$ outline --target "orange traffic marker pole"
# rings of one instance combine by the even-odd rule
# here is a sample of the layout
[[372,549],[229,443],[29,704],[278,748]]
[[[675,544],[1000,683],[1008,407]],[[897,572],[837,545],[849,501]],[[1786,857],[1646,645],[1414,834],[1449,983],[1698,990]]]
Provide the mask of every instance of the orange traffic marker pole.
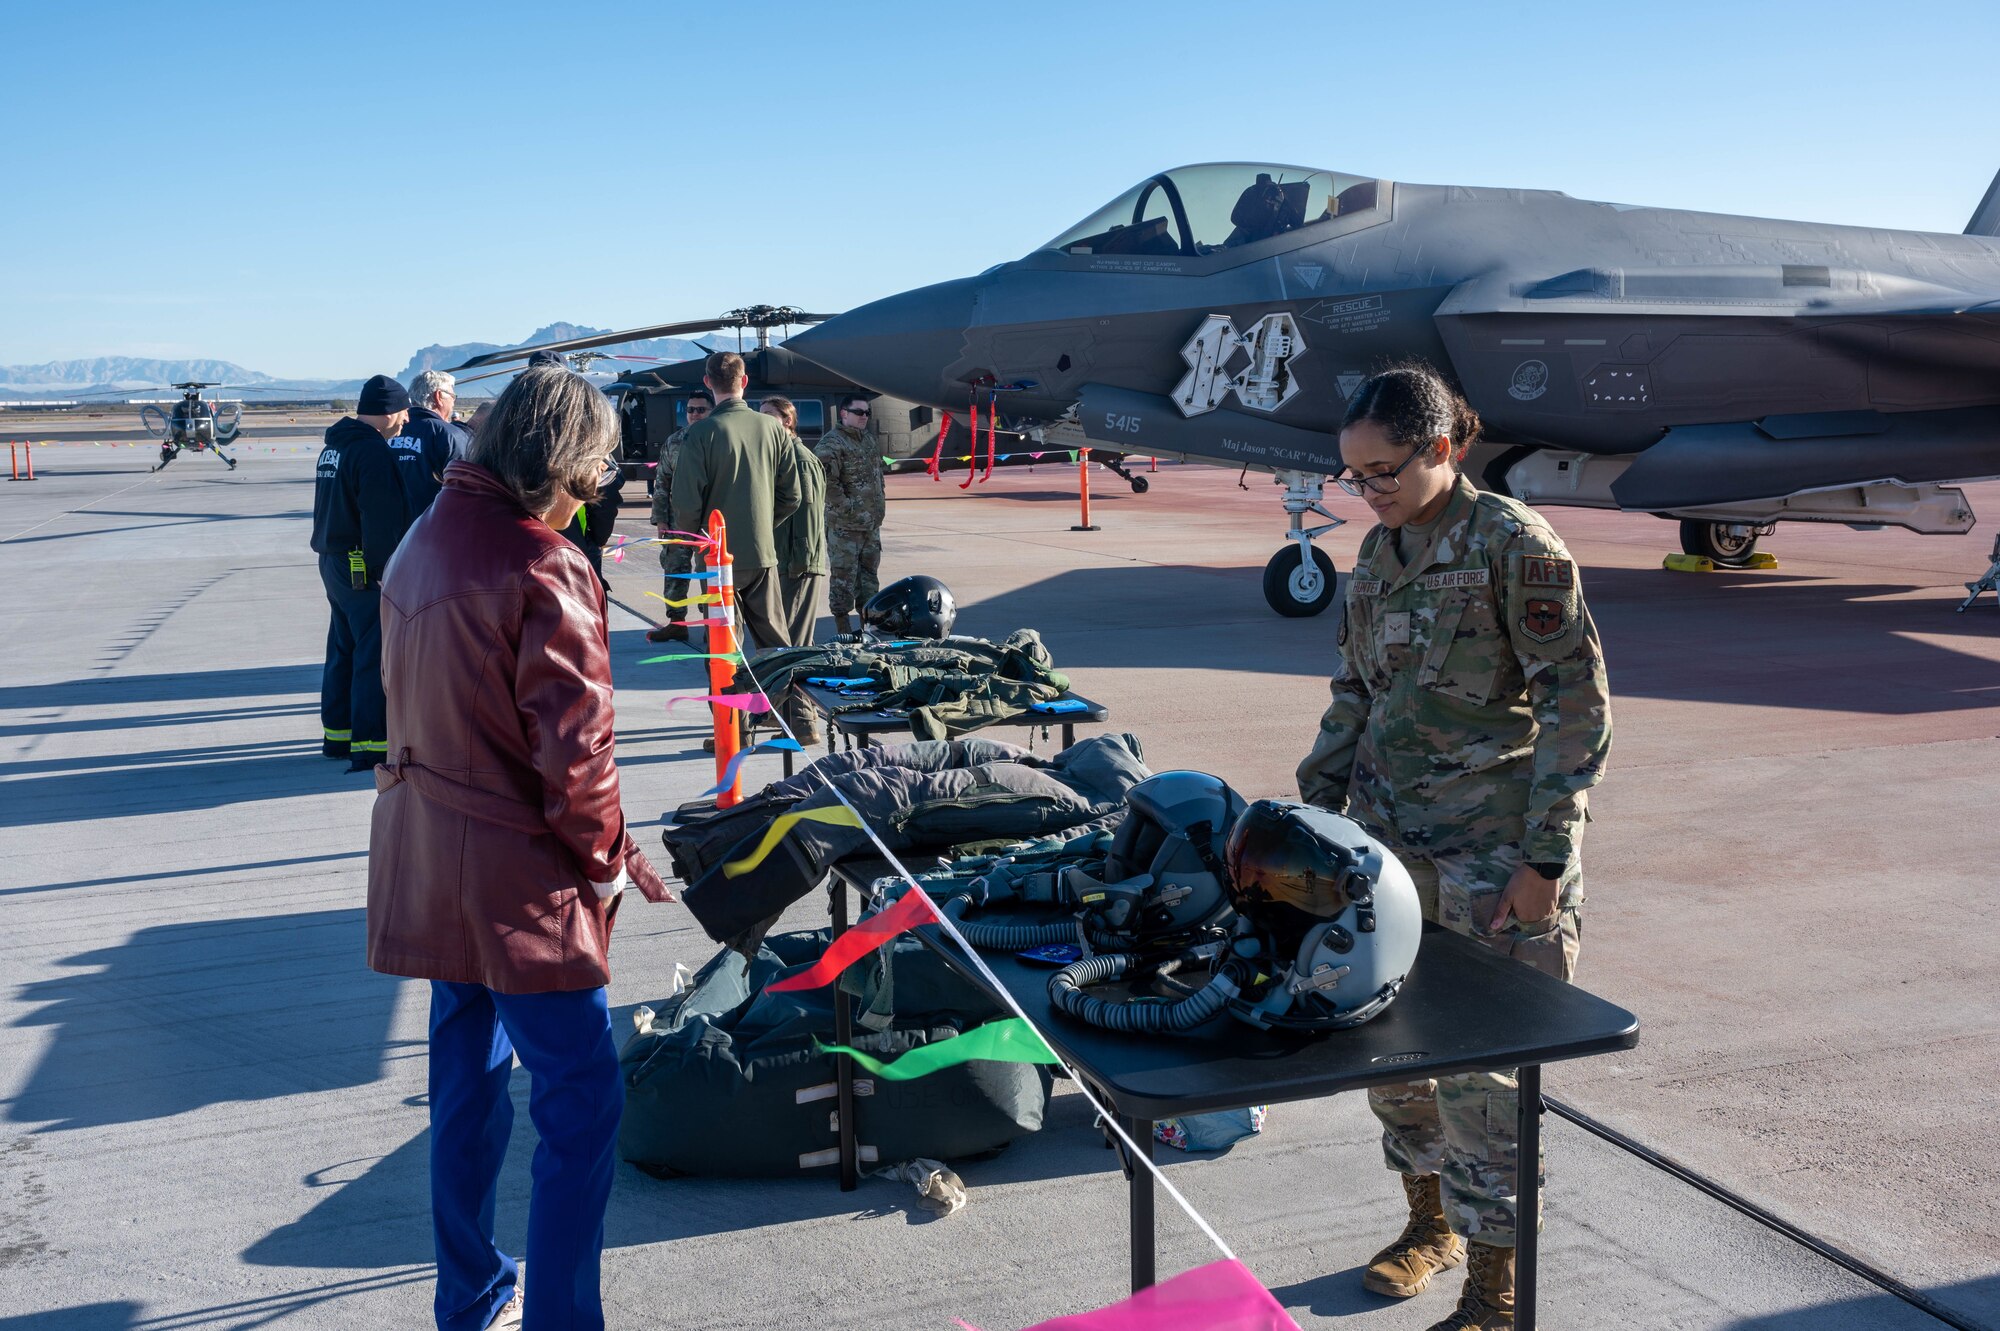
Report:
[[32,440],[24,444],[24,450],[26,457],[26,480],[32,481],[36,479],[33,464]]
[[[720,658],[737,651],[733,564],[726,547],[726,524],[720,511],[711,511],[706,532],[714,544],[709,551],[708,564],[721,575],[710,583],[722,601],[710,607],[711,617],[722,621],[707,630],[707,650],[712,654],[708,663],[711,694],[728,693],[735,674],[733,663]],[[729,775],[729,765],[740,749],[740,728],[736,710],[721,704],[713,704],[716,779],[719,784]],[[717,808],[731,808],[743,799],[740,768],[729,785],[716,799]]]
[[1087,532],[1101,530],[1090,522],[1090,510],[1088,468],[1090,464],[1089,451],[1085,449],[1078,452],[1079,466],[1079,487],[1081,510],[1081,523],[1072,526],[1070,530]]
[[16,481],[21,480],[18,453],[18,445],[10,442],[10,464],[12,472],[9,480]]

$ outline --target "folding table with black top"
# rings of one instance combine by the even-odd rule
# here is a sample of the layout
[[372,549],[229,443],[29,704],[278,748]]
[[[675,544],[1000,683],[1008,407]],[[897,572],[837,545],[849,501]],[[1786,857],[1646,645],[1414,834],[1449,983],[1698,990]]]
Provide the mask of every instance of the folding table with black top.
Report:
[[[1355,1029],[1313,1036],[1259,1030],[1226,1015],[1177,1038],[1105,1031],[1055,1013],[1048,993],[1049,967],[1032,965],[1009,953],[982,952],[985,962],[1030,1020],[1076,1073],[1089,1082],[1132,1141],[1151,1154],[1155,1122],[1166,1118],[1324,1097],[1338,1092],[1467,1072],[1519,1070],[1519,1159],[1516,1285],[1518,1331],[1534,1331],[1538,1229],[1525,1218],[1538,1216],[1542,1064],[1635,1047],[1639,1022],[1632,1013],[1455,933],[1427,925],[1416,962],[1397,1000],[1382,1015]],[[1155,1194],[1151,1172],[1127,1159],[1131,1237],[1131,1286],[1135,1291],[1155,1283]],[[879,859],[836,867],[832,887],[837,924],[845,924],[847,885],[863,890],[891,867]],[[987,982],[938,927],[915,931],[964,976],[989,989]],[[1020,922],[1059,917],[1019,914]]]

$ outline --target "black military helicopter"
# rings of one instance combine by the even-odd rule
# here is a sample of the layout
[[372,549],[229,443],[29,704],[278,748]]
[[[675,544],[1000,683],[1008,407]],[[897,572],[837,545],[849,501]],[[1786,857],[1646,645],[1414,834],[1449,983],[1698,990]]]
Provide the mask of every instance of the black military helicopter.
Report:
[[[930,406],[869,390],[772,343],[771,330],[812,324],[834,317],[785,306],[755,305],[730,311],[718,318],[679,322],[486,353],[451,368],[453,372],[503,366],[460,379],[462,384],[515,371],[514,363],[540,352],[558,353],[579,373],[601,361],[640,359],[655,363],[619,373],[603,390],[618,403],[622,438],[620,460],[627,479],[644,478],[649,488],[660,445],[686,423],[686,403],[702,385],[705,361],[698,358],[674,363],[611,355],[596,349],[655,338],[735,331],[747,370],[746,400],[754,407],[773,394],[790,398],[798,410],[798,434],[810,446],[830,427],[843,395],[859,391],[871,397],[872,421],[889,472],[971,470],[982,477],[996,467],[1031,465],[1057,456],[1024,431],[1009,426],[1006,395],[997,387],[972,406],[978,410],[979,434],[973,438],[973,411],[948,418]],[[1125,454],[1087,447],[1078,451],[1122,477],[1136,494],[1147,492],[1148,481],[1126,469]],[[754,337],[754,347],[740,346],[745,331]]]

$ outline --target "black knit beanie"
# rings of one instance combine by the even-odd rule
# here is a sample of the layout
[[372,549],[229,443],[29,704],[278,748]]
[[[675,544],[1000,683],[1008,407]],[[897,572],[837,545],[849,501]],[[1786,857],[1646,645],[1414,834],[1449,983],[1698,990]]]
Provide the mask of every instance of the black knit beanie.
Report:
[[356,409],[358,415],[391,415],[410,408],[409,394],[402,384],[392,377],[378,374],[367,380],[360,391]]

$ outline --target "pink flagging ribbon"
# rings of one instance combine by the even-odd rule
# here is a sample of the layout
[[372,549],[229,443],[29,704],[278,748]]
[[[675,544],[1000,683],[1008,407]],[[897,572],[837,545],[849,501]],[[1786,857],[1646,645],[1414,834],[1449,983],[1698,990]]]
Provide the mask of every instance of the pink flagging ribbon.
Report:
[[[1296,1323],[1241,1261],[1218,1260],[1147,1288],[1109,1307],[1037,1323],[1025,1331],[1300,1331]],[[955,1318],[960,1327],[976,1331],[970,1324]]]

